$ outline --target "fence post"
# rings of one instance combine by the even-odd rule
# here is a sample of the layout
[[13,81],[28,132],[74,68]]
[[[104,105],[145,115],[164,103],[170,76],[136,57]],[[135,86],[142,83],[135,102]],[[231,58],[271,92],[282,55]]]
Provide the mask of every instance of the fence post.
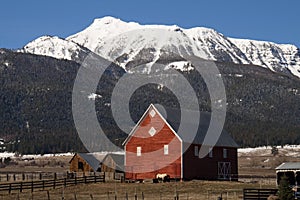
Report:
[[64,178],[64,187],[66,187],[66,178]]
[[47,200],[50,200],[50,197],[49,190],[47,190]]
[[43,179],[42,183],[43,191],[45,188],[45,181]]
[[75,181],[75,185],[77,185],[77,176],[75,176],[74,183]]
[[16,181],[16,176],[17,175],[13,174],[13,180]]
[[9,185],[9,195],[11,192],[11,188],[12,190],[11,182]]
[[93,195],[91,193],[90,196],[91,200],[93,200]]
[[25,175],[26,174],[22,173],[22,178],[23,182],[25,179]]
[[142,191],[142,200],[144,200],[144,193]]
[[32,193],[34,188],[33,185],[33,180],[31,183],[31,191]]
[[85,185],[87,182],[86,175],[85,177],[84,175],[84,179]]
[[54,179],[53,186],[54,190],[56,185],[56,180]]
[[77,200],[77,197],[75,191],[74,194],[74,199]]
[[62,189],[62,200],[66,199],[64,197],[64,189]]
[[39,174],[39,179],[42,180],[42,173]]
[[94,182],[96,183],[97,182],[96,175],[94,175]]
[[22,192],[22,181],[20,184],[20,192]]
[[9,174],[7,174],[7,181],[9,181]]

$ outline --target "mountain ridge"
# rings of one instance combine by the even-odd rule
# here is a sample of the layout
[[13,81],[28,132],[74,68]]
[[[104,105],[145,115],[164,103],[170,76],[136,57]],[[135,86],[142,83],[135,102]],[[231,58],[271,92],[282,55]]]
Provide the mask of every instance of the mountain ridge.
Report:
[[[117,63],[125,69],[128,70],[126,66],[129,62],[135,59],[139,59],[140,52],[152,50],[150,52],[152,59],[151,61],[161,55],[161,50],[168,51],[179,55],[184,54],[192,54],[208,60],[224,62],[232,62],[238,64],[255,64],[269,69],[276,72],[283,72],[300,78],[300,49],[294,45],[286,44],[277,44],[272,42],[243,39],[229,38],[211,28],[197,27],[186,29],[180,27],[176,25],[142,25],[136,22],[125,22],[120,19],[108,16],[103,18],[95,19],[91,25],[79,32],[64,39],[57,43],[57,37],[47,38],[50,42],[48,43],[42,42],[40,38],[37,39],[24,46],[24,48],[20,51],[34,54],[45,55],[61,59],[75,60],[70,55],[73,51],[76,58],[77,52],[86,52],[86,49],[114,62],[120,57],[127,58]],[[55,43],[61,48],[54,49],[49,43]]]

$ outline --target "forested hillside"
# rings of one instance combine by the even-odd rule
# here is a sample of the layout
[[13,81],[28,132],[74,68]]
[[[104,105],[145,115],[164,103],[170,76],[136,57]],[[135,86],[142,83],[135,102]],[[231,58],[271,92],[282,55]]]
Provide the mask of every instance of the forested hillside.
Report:
[[[0,137],[4,138],[9,151],[17,151],[22,154],[29,153],[41,153],[79,151],[85,150],[77,134],[72,115],[72,91],[75,78],[80,65],[75,62],[28,54],[14,52],[2,49],[0,53]],[[291,144],[300,144],[300,139],[300,82],[299,78],[279,73],[274,73],[267,69],[251,65],[240,65],[228,63],[217,63],[225,85],[228,105],[225,127],[232,135],[240,146],[247,146]],[[96,98],[95,102],[99,123],[109,138],[118,145],[121,146],[122,141],[127,135],[120,130],[113,119],[109,105],[112,91],[119,78],[127,72],[113,63],[100,80],[97,94],[101,94],[102,98]],[[130,109],[132,117],[136,122],[150,103],[158,103],[170,107],[179,107],[178,101],[172,92],[165,87],[161,88],[157,85],[151,84],[139,88],[132,97],[130,103]],[[195,90],[199,100],[201,110],[210,111],[210,101],[206,86],[197,71],[181,72],[191,84]],[[166,70],[162,73],[166,76],[170,76],[172,72]],[[173,61],[166,58],[163,62],[167,63]]]

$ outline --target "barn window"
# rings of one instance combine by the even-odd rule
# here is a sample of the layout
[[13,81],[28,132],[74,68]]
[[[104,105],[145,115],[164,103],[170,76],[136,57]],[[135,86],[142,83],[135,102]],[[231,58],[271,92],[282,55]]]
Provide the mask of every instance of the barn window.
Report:
[[223,158],[227,158],[228,156],[228,150],[227,149],[223,149]]
[[149,131],[148,132],[151,136],[155,135],[156,131],[154,127],[151,127]]
[[211,146],[209,149],[209,157],[212,158],[213,158],[213,148]]
[[141,156],[141,147],[137,147],[137,156]]
[[164,155],[168,155],[169,154],[169,150],[168,145],[164,145]]
[[84,168],[83,162],[78,162],[78,170],[82,170],[83,172]]
[[150,116],[153,117],[157,114],[156,113],[153,109],[150,111]]
[[194,146],[194,155],[198,157],[199,155],[199,150],[198,146]]

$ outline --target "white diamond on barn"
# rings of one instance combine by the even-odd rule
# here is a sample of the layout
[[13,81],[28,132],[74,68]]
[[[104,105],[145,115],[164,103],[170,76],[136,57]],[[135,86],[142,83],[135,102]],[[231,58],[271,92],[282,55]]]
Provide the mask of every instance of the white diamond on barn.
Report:
[[153,109],[150,111],[150,116],[153,117],[157,114],[156,113]]
[[151,127],[151,128],[148,132],[152,137],[156,132],[155,128]]

